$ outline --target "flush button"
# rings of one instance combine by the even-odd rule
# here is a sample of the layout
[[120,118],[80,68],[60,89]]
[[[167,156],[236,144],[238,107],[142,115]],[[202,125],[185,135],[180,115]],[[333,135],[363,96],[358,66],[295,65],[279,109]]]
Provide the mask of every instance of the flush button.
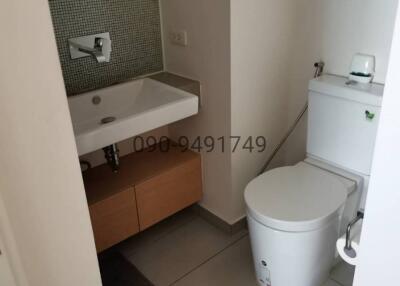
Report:
[[371,112],[367,110],[365,111],[366,119],[369,120],[373,120],[375,116],[375,113],[371,113]]

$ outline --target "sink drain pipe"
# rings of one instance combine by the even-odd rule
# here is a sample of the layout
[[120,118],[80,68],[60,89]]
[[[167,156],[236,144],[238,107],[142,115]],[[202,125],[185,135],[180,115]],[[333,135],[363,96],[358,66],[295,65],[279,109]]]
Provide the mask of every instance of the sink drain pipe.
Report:
[[105,155],[105,159],[106,159],[108,164],[111,168],[114,173],[117,173],[119,170],[119,150],[116,144],[113,144],[103,148],[104,153]]
[[[302,109],[298,116],[285,135],[281,140],[277,146],[275,148],[272,153],[268,158],[267,160],[258,174],[259,175],[263,174],[267,169],[274,158],[286,142],[287,140],[296,128],[304,115],[307,112],[308,108],[308,100],[305,105]],[[314,63],[315,71],[314,78],[321,76],[324,68],[325,63],[321,61]]]

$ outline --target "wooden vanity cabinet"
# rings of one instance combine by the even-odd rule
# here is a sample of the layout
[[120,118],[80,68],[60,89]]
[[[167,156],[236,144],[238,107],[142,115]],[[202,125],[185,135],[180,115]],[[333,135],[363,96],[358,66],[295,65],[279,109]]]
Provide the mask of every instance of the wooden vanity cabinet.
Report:
[[171,147],[168,153],[158,150],[150,152],[146,150],[142,152],[130,154],[120,159],[120,169],[119,173],[113,173],[108,165],[102,165],[86,171],[83,175],[97,251],[100,252],[149,227],[175,213],[201,200],[202,193],[201,159],[199,154],[189,151],[182,152],[178,147]]
[[97,251],[100,252],[129,237],[139,232],[139,226],[136,207],[136,202],[134,188],[129,188],[131,189],[124,190],[104,199],[89,205],[89,209],[92,225]]
[[187,161],[158,175],[139,183],[135,186],[138,214],[139,218],[140,230],[143,230],[149,227],[182,209],[200,200],[202,196],[201,171],[201,167],[200,156],[191,160]]

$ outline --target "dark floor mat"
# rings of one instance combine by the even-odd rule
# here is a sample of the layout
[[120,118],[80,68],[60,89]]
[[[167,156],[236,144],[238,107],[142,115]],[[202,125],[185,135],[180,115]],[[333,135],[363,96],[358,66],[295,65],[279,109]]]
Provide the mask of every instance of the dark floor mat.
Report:
[[114,251],[107,251],[107,252],[100,254],[99,257],[100,270],[103,283],[103,286],[154,286],[140,271],[118,252]]

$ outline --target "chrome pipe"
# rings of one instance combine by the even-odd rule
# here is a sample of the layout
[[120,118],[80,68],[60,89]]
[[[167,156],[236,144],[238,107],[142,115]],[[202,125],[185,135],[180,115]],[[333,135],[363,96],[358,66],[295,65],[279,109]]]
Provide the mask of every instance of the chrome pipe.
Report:
[[119,150],[116,144],[113,144],[103,148],[104,153],[105,155],[105,159],[106,159],[108,164],[111,168],[114,173],[117,173],[119,170],[119,163],[120,165],[119,158]]
[[362,211],[358,211],[357,214],[356,218],[353,219],[348,225],[346,231],[346,237],[345,250],[350,251],[352,250],[352,242],[350,237],[352,228],[358,221],[364,218],[364,212]]

